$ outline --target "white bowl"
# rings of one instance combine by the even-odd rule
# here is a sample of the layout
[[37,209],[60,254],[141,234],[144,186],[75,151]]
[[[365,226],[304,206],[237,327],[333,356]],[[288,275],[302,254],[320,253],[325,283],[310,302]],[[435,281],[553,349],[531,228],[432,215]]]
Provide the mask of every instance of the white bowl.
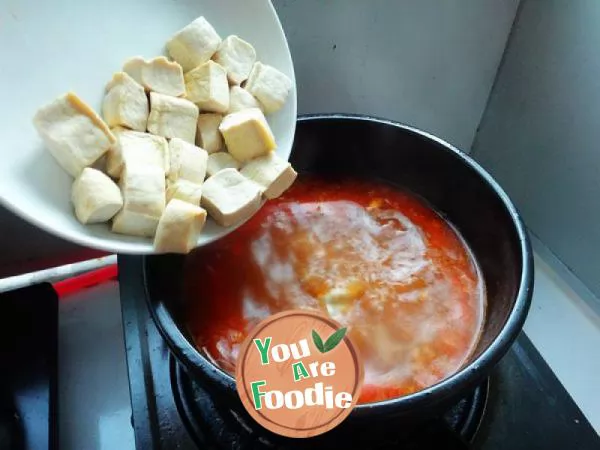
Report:
[[[223,38],[234,33],[255,46],[259,60],[275,67],[290,77],[294,86],[283,109],[268,117],[278,145],[277,154],[287,160],[291,150],[295,129],[297,110],[294,70],[287,42],[274,8],[269,0],[105,0],[94,2],[75,0],[40,1],[36,0],[0,3],[0,52],[3,56],[0,83],[2,94],[0,105],[0,202],[13,212],[42,229],[78,244],[114,253],[149,254],[154,252],[152,240],[111,233],[107,225],[83,226],[75,219],[70,202],[72,178],[63,171],[44,147],[32,124],[32,119],[37,109],[71,89],[99,112],[105,85],[129,57],[139,55],[147,58],[165,54],[164,45],[173,34],[200,16],[205,16]],[[198,246],[205,245],[233,231],[237,227],[223,228],[209,219],[198,241]]]

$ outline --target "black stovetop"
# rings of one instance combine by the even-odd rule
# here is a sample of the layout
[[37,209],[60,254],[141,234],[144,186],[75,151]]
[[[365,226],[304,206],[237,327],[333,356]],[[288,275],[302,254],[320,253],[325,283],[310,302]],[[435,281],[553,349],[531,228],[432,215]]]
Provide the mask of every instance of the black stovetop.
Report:
[[58,448],[57,412],[58,316],[58,296],[50,284],[45,283],[0,294],[0,450],[41,450]]
[[[433,448],[442,449],[501,450],[585,450],[600,449],[600,438],[526,336],[521,334],[512,348],[499,364],[485,383],[417,435],[407,440],[406,434],[387,424],[375,433],[370,429],[369,435],[379,437],[361,440],[367,434],[359,430],[335,430],[339,435],[335,448],[410,449]],[[190,379],[171,354],[151,319],[146,306],[142,272],[142,257],[119,257],[120,290],[136,445],[139,450],[160,450],[235,449],[334,448],[326,438],[308,441],[283,439],[270,434],[246,417],[241,417],[227,408],[198,383]]]

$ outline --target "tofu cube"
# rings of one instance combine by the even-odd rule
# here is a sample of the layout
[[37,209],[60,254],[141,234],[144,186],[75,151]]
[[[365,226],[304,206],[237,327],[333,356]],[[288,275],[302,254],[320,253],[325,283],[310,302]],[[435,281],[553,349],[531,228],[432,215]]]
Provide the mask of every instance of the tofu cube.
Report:
[[152,91],[171,96],[180,97],[185,95],[185,87],[182,68],[178,63],[170,61],[163,56],[146,61],[139,57],[132,58],[125,63],[123,70],[127,73],[148,91]]
[[209,154],[208,158],[207,167],[207,174],[209,177],[214,175],[220,171],[224,169],[232,168],[237,170],[241,167],[241,163],[234,158],[227,152],[217,152],[215,153]]
[[244,88],[250,93],[259,100],[263,107],[265,114],[270,114],[275,112],[283,106],[287,98],[292,87],[292,82],[289,77],[271,66],[256,62],[253,67]]
[[275,140],[272,132],[261,110],[256,108],[252,108],[233,113],[225,116],[219,128],[229,152],[234,158],[243,163],[260,156],[265,155],[276,148]]
[[198,119],[196,141],[197,145],[204,149],[209,153],[219,152],[224,146],[223,138],[219,130],[219,126],[222,122],[223,116],[215,113],[209,113],[205,114],[200,114]]
[[155,235],[158,224],[160,218],[124,209],[123,209],[113,217],[111,232],[125,235],[151,238]]
[[188,72],[184,75],[186,94],[186,98],[199,106],[202,111],[225,113],[229,108],[229,87],[226,72],[224,68],[213,61],[208,61]]
[[85,168],[73,183],[71,199],[74,206],[76,218],[83,224],[90,224],[106,222],[110,220],[120,210],[123,205],[123,199],[119,187],[106,175],[98,170],[91,168]]
[[236,170],[231,168],[222,170],[207,179],[204,183],[201,204],[208,212],[211,217],[221,226],[228,227],[250,218],[260,208],[261,200],[261,188],[255,183],[243,176]]
[[213,56],[213,60],[225,68],[227,72],[227,78],[231,84],[238,85],[247,79],[256,60],[256,52],[252,45],[235,35],[231,35],[224,39],[221,43],[217,51]]
[[103,156],[115,142],[115,138],[106,124],[92,109],[73,93],[69,92],[38,110],[34,117],[33,124],[51,154],[62,168],[72,176],[77,177],[85,167],[90,166]]
[[262,106],[256,98],[246,90],[238,86],[231,86],[229,96],[230,100],[228,114],[240,111],[246,109],[257,108],[262,110]]
[[140,56],[136,56],[129,59],[125,62],[123,66],[122,71],[128,74],[132,78],[139,84],[143,86],[142,79],[142,70],[146,63],[145,59]]
[[168,179],[173,182],[182,179],[197,184],[201,185],[205,179],[207,166],[208,154],[205,150],[178,138],[173,138],[169,143],[170,167],[168,174]]
[[151,91],[150,96],[150,112],[148,120],[148,131],[153,134],[169,138],[180,138],[191,143],[195,142],[196,129],[199,112],[198,107],[191,102],[185,99],[169,96]]
[[217,50],[221,42],[221,38],[209,22],[203,17],[199,17],[174,35],[167,43],[166,48],[171,57],[182,66],[184,72],[190,71],[201,64],[209,60]]
[[120,126],[139,131],[146,131],[149,110],[148,101],[144,88],[125,72],[117,72],[113,77],[106,87],[106,92],[102,106],[102,114],[108,126],[111,127]]
[[290,163],[280,158],[274,152],[270,154],[254,159],[241,169],[241,174],[263,187],[263,195],[268,199],[273,199],[278,197],[290,187],[297,177],[297,173],[292,167]]
[[198,184],[182,179],[173,182],[168,181],[167,184],[166,199],[168,203],[171,199],[177,199],[199,206],[202,195],[202,186]]
[[119,184],[123,198],[123,208],[113,219],[112,232],[134,236],[151,237],[155,235],[156,229],[165,207],[166,195],[164,171],[154,166],[136,166],[127,168],[123,173]]
[[193,250],[196,245],[198,236],[205,224],[207,214],[205,210],[197,206],[176,199],[172,199],[167,205],[158,225],[154,242],[155,250],[159,253],[175,253],[186,254]]
[[126,130],[118,130],[114,132],[117,139],[116,144],[111,148],[107,154],[106,163],[106,171],[112,178],[119,178],[124,169],[131,167],[146,165],[151,165],[160,168],[165,174],[168,173],[170,161],[169,156],[169,149],[167,140],[163,137],[141,132]]

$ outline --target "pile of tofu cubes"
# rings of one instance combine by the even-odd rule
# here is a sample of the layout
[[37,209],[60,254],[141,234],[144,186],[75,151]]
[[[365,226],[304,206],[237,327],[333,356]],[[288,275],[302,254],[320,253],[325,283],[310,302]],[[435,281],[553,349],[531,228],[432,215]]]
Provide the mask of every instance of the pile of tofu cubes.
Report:
[[157,253],[187,253],[193,249],[208,215],[225,228],[248,218],[259,209],[262,198],[275,199],[291,186],[297,176],[290,164],[275,154],[276,142],[265,116],[278,111],[284,104],[292,87],[292,81],[278,70],[257,60],[257,54],[251,44],[234,35],[222,39],[206,19],[200,17],[174,35],[165,45],[171,60],[163,56],[148,60],[138,57],[131,58],[106,86],[101,117],[73,93],[67,93],[39,110],[35,116],[34,123],[47,148],[61,166],[74,178],[71,197],[76,218],[85,225],[112,221],[112,232],[152,238]]

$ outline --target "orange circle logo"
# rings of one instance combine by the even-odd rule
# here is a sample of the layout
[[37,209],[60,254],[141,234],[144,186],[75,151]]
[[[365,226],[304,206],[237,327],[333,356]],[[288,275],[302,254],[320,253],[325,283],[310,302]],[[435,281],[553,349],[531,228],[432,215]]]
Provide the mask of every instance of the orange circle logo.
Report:
[[363,380],[363,367],[357,351],[346,334],[346,329],[327,317],[311,311],[289,311],[271,316],[255,327],[242,345],[236,369],[237,391],[247,411],[263,427],[273,432],[287,437],[304,438],[315,436],[330,430],[339,424],[348,416],[358,400]]

